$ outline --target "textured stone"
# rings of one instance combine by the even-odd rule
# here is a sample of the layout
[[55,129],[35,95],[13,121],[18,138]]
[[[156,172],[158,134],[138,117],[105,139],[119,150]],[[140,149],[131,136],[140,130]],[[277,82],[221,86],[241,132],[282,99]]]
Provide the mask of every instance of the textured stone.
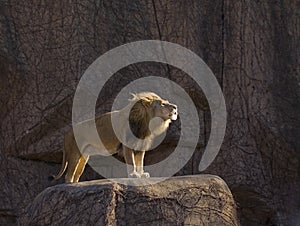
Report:
[[[38,195],[33,202],[27,209],[26,213],[19,220],[19,225],[198,225],[239,225],[236,214],[236,206],[230,191],[224,181],[217,176],[207,175],[174,177],[153,185],[143,186],[129,186],[120,184],[107,180],[100,180],[70,184],[66,184],[58,185],[48,188]],[[119,179],[119,181],[128,181],[132,185],[136,184],[138,179]],[[145,183],[149,180],[157,181],[157,178],[143,179]]]

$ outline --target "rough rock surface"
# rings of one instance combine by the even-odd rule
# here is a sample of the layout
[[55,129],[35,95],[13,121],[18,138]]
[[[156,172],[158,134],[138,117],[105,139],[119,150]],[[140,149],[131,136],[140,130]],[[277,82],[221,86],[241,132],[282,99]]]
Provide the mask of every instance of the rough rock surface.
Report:
[[[100,180],[70,184],[65,184],[53,186],[48,188],[38,195],[31,205],[27,209],[25,215],[20,218],[19,225],[231,225],[239,225],[236,215],[236,207],[232,195],[225,182],[217,176],[207,175],[175,177],[156,184],[145,186],[129,186],[117,183],[107,180]],[[124,182],[129,180],[134,185],[139,179],[118,179]],[[157,178],[143,179],[145,183],[150,180],[157,180]]]

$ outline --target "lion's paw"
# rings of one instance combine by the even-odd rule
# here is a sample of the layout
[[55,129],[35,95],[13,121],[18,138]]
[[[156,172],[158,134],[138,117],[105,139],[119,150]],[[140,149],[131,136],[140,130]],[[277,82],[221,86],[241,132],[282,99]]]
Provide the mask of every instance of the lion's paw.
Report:
[[141,178],[141,175],[136,172],[134,172],[130,174],[129,173],[128,178]]
[[143,178],[150,178],[150,174],[147,172],[145,172],[140,175],[142,179]]

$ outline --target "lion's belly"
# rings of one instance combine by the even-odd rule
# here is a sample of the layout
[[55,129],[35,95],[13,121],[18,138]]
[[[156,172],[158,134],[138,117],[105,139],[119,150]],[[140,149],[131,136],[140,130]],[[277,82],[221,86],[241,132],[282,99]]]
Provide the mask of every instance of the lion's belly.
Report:
[[120,143],[116,137],[113,130],[110,125],[110,119],[109,114],[105,114],[104,116],[98,117],[96,121],[97,127],[97,133],[92,133],[90,132],[93,127],[95,122],[91,120],[88,120],[73,126],[73,130],[77,132],[76,142],[82,154],[87,155],[97,155],[108,156],[116,153],[120,144]]
[[96,155],[109,156],[116,153],[117,152],[117,148],[107,149],[100,149],[91,145],[87,145],[89,146],[85,147],[82,154],[92,156],[92,155]]

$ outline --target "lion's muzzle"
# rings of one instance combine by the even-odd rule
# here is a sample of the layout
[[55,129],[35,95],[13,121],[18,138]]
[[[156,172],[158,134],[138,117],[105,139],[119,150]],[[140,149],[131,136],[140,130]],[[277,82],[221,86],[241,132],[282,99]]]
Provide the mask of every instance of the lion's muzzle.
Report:
[[177,106],[173,104],[170,104],[171,111],[170,112],[170,119],[174,121],[177,120],[178,113]]

